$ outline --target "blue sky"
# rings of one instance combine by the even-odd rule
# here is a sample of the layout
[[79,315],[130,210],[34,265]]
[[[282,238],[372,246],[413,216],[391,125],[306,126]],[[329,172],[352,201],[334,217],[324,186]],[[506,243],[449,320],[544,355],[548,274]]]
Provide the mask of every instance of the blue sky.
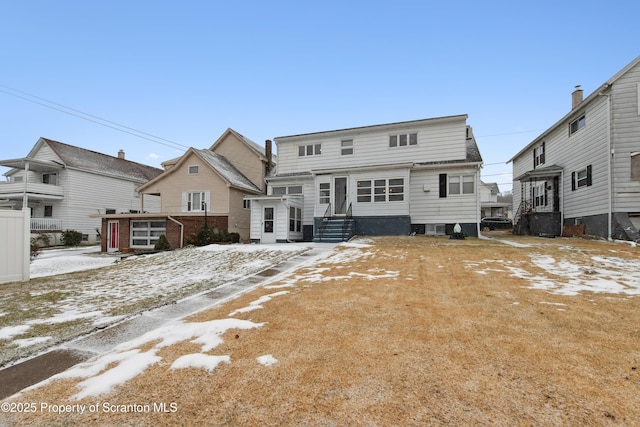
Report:
[[[334,1],[119,1],[23,1],[0,4],[0,124],[0,160],[26,156],[40,136],[109,154],[124,149],[128,159],[160,167],[160,162],[180,155],[187,147],[208,148],[229,126],[258,143],[280,136],[467,113],[486,165],[483,170],[484,182],[498,182],[502,191],[511,189],[511,166],[503,163],[570,110],[570,93],[580,83],[586,96],[640,54],[640,6],[637,1],[540,1],[536,2]],[[130,134],[133,129],[146,133],[145,139]],[[126,125],[128,134],[111,128]]]

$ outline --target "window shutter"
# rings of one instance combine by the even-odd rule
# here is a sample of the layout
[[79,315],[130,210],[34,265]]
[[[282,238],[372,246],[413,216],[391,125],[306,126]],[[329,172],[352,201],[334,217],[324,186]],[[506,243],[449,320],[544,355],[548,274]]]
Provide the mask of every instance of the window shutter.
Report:
[[548,206],[548,184],[545,180],[544,185],[544,206]]
[[188,210],[188,193],[186,192],[182,192],[181,208],[182,212],[187,212]]
[[572,172],[571,175],[571,187],[572,191],[575,191],[576,189],[576,172]]
[[537,165],[536,158],[536,153],[537,149],[535,147],[533,150],[533,169],[535,169]]
[[443,198],[447,197],[447,174],[439,174],[439,198]]
[[210,191],[205,191],[204,194],[204,200],[206,204],[207,208],[208,211],[212,211],[211,206]]
[[593,166],[589,165],[587,167],[587,186],[591,186],[592,184],[592,167]]

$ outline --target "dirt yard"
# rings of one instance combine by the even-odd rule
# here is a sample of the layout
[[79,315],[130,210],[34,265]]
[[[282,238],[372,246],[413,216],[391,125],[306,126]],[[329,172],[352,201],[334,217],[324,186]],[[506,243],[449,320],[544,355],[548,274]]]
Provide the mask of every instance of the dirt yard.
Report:
[[[499,237],[531,246],[517,247],[491,240],[406,237],[363,239],[337,248],[334,255],[230,302],[186,318],[180,329],[224,319],[247,322],[253,327],[227,329],[214,344],[205,334],[188,339],[170,339],[170,333],[120,350],[118,357],[86,367],[85,376],[59,379],[2,402],[0,425],[188,425],[297,425],[329,426],[358,425],[640,425],[640,249],[627,244],[573,239],[522,238],[503,234]],[[153,362],[102,394],[90,394],[91,377],[113,378],[126,369],[136,371],[131,355],[153,354]]]

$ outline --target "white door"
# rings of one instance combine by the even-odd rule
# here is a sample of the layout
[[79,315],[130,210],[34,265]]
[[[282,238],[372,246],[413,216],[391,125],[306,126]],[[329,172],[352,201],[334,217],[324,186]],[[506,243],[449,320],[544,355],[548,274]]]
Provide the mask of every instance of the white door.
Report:
[[263,206],[262,229],[261,243],[276,243],[276,208],[273,206]]
[[339,216],[346,215],[348,206],[347,177],[334,177],[334,215]]
[[107,230],[107,252],[114,252],[119,250],[119,221],[109,220]]

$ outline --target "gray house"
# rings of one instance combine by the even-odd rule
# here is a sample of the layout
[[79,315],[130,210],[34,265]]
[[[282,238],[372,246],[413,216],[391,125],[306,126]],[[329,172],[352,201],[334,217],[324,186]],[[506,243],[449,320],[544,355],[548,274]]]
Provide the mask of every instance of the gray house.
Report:
[[572,107],[569,113],[535,139],[509,160],[513,165],[514,231],[521,234],[546,235],[561,235],[563,230],[616,239],[637,240],[640,226],[640,110],[639,106],[640,88],[640,57],[638,57],[585,98],[579,85],[572,95]]

